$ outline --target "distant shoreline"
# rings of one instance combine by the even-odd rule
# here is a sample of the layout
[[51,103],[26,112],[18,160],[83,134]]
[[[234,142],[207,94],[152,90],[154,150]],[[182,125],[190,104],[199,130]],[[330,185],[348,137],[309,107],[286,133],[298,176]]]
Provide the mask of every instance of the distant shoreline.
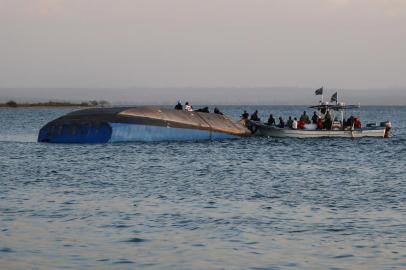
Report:
[[31,106],[27,105],[27,106],[22,105],[17,107],[3,106],[3,104],[0,104],[0,109],[17,109],[36,108],[40,109],[53,108],[59,108],[57,109],[66,108],[93,108],[96,106],[80,106],[76,105],[68,106],[69,105],[65,106]]
[[67,102],[59,102],[51,101],[47,102],[25,103],[18,103],[12,100],[5,103],[0,103],[0,108],[88,108],[100,106],[107,106],[110,104],[106,101],[93,101],[77,103]]

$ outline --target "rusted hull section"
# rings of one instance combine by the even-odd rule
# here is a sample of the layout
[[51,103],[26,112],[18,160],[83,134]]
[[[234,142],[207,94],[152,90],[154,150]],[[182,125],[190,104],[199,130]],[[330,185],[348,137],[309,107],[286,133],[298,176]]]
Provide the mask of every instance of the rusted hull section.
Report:
[[163,141],[167,140],[171,141],[194,140],[229,139],[250,136],[250,131],[240,124],[234,122],[226,116],[210,113],[180,111],[171,109],[152,107],[138,107],[134,108],[101,108],[76,111],[50,122],[41,129],[38,138],[38,142],[63,143],[100,143],[130,141]]

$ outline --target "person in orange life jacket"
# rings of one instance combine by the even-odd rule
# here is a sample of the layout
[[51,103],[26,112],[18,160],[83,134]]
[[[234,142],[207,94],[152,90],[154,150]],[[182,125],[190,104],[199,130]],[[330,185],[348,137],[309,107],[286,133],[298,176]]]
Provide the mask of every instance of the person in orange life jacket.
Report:
[[305,121],[303,120],[299,120],[298,123],[298,129],[304,129],[305,125]]
[[354,120],[354,127],[358,129],[360,129],[362,127],[361,122],[359,117],[355,117]]
[[323,119],[321,118],[319,118],[317,122],[317,129],[318,129],[322,130],[324,126],[323,123]]

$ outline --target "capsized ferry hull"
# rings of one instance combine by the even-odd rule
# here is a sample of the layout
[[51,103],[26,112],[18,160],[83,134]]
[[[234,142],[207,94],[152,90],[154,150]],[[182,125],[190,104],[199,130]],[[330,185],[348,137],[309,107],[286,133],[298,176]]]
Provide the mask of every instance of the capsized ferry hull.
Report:
[[354,131],[348,130],[302,130],[286,128],[282,128],[272,127],[263,125],[259,126],[255,134],[257,136],[262,136],[282,138],[317,138],[328,137],[351,138],[374,137],[379,137],[384,138],[386,133],[385,128],[358,129],[352,130]]
[[153,107],[137,107],[133,108],[103,108],[82,110],[73,112],[48,123],[39,131],[38,142],[59,143],[94,143],[127,142],[180,141],[232,139],[248,136],[252,133],[239,123],[235,123],[227,117],[219,114],[195,112],[180,111],[169,109]]

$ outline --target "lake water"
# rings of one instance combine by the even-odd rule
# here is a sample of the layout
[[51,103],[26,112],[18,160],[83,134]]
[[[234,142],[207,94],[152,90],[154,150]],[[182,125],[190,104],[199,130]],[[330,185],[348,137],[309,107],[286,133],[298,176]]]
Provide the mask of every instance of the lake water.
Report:
[[[49,121],[66,113],[72,109],[0,109],[0,269],[292,269],[406,269],[406,107],[365,107],[360,113],[363,123],[391,119],[394,127],[394,137],[390,139],[291,139],[249,138],[227,141],[191,142],[129,143],[94,145],[56,145],[35,143],[39,128]],[[263,117],[271,111],[276,116],[300,115],[302,107],[269,107],[258,107]],[[221,107],[226,114],[237,118],[244,108],[252,112],[256,107]]]

